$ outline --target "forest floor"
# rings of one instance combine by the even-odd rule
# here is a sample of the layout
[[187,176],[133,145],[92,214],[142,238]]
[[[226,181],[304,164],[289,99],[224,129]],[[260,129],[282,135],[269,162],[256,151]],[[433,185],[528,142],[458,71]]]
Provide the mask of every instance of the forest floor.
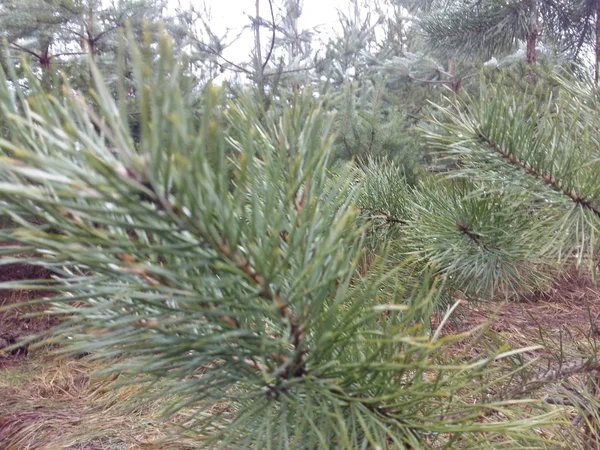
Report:
[[[12,354],[0,354],[0,450],[56,450],[60,449],[79,450],[187,449],[194,448],[192,444],[170,437],[175,428],[174,422],[162,422],[159,418],[159,404],[132,405],[124,400],[132,398],[136,388],[130,385],[116,389],[120,377],[99,374],[100,364],[85,357],[79,359],[58,355],[46,347],[26,351],[16,351]],[[487,321],[492,316],[496,317],[491,326],[493,330],[499,333],[515,348],[527,346],[540,340],[540,329],[549,337],[562,338],[565,348],[575,348],[583,341],[593,340],[598,331],[593,320],[600,314],[600,286],[595,286],[588,277],[569,274],[558,278],[550,290],[517,303],[486,303],[464,304],[459,307],[455,320],[448,322],[445,333],[468,330]],[[0,313],[0,349],[14,340],[43,331],[56,323],[56,318],[47,315],[29,316],[32,310],[18,307]],[[0,273],[0,282],[10,279],[37,278],[46,274],[21,266],[5,266]],[[40,294],[32,292],[0,290],[0,307],[21,302]]]
[[590,276],[571,271],[556,278],[548,290],[529,295],[519,301],[501,302],[479,302],[471,303],[463,302],[456,311],[457,320],[449,324],[445,331],[449,332],[466,331],[491,320],[490,329],[502,335],[513,348],[529,346],[545,337],[557,342],[562,339],[563,342],[576,344],[585,341],[590,343],[600,337],[600,283],[594,284]]
[[[1,349],[21,338],[45,331],[57,322],[57,318],[47,315],[34,315],[36,308],[17,307],[2,311],[3,306],[18,304],[29,299],[39,297],[40,292],[0,290],[0,450],[132,450],[136,449],[161,450],[171,449],[186,450],[195,447],[175,437],[175,426],[173,422],[164,422],[159,419],[160,403],[150,403],[136,406],[126,401],[134,396],[136,389],[133,385],[119,386],[119,376],[101,374],[102,365],[85,357],[75,358],[57,354],[47,347],[29,349],[22,347],[8,354]],[[43,271],[24,266],[2,266],[0,281],[42,278],[47,275]]]

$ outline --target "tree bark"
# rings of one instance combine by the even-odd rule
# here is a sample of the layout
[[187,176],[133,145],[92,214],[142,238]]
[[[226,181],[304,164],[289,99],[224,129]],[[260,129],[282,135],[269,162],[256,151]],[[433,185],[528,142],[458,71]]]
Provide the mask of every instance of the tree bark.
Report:
[[596,66],[594,71],[595,75],[596,85],[600,80],[600,0],[596,0],[596,49],[595,47],[596,55]]
[[51,64],[51,60],[49,54],[49,47],[48,45],[43,48],[43,49],[40,55],[39,60],[40,66],[42,70],[42,72],[46,73],[50,71]]
[[264,74],[262,66],[262,56],[260,34],[260,0],[256,0],[255,4],[255,8],[256,14],[254,25],[255,39],[255,60],[256,58],[255,67],[255,79],[258,88],[261,101],[264,101],[265,97]]
[[87,37],[88,35],[87,44],[90,57],[93,62],[95,55],[95,44],[96,44],[94,36],[95,36],[94,25],[94,17],[93,6],[90,1],[88,12],[88,16]]
[[537,0],[531,0],[531,17],[530,28],[528,32],[526,37],[527,49],[526,53],[527,63],[529,66],[533,66],[536,62],[537,55],[536,54],[536,48],[537,40],[539,33],[538,15],[537,6]]

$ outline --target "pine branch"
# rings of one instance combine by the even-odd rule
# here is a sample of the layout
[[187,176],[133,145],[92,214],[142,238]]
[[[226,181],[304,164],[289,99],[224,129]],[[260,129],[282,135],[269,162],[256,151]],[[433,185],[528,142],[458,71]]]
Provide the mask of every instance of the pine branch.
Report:
[[468,225],[459,220],[457,223],[457,226],[459,231],[470,239],[477,245],[485,249],[487,248],[486,245],[481,242],[481,236],[475,232],[471,231]]
[[562,194],[570,199],[576,204],[592,212],[596,217],[600,218],[600,210],[591,200],[587,199],[580,193],[566,186],[560,181],[555,179],[549,174],[543,174],[530,164],[525,161],[519,159],[511,152],[498,146],[494,140],[480,131],[478,135],[482,142],[486,143],[493,152],[499,155],[513,165],[522,169],[535,178],[541,180],[555,191]]
[[565,364],[561,364],[557,367],[546,371],[530,379],[525,381],[523,385],[519,386],[511,391],[505,396],[501,396],[501,399],[506,400],[515,399],[533,391],[541,385],[556,382],[577,374],[585,373],[600,372],[600,360],[596,359],[587,359],[585,360],[569,362]]
[[238,268],[257,284],[261,289],[259,296],[274,303],[279,313],[288,323],[290,327],[291,342],[296,352],[295,358],[290,366],[290,370],[286,372],[285,377],[300,377],[306,374],[303,362],[305,351],[302,347],[304,339],[304,334],[301,326],[297,323],[289,306],[271,286],[267,283],[263,276],[258,273],[253,269],[248,261],[241,258],[237,252],[233,252],[223,241],[216,245],[222,255],[236,264]]
[[268,0],[272,21],[272,37],[270,47],[265,59],[261,69],[263,73],[269,62],[273,52],[275,45],[276,33],[274,12],[272,0]]
[[[586,359],[588,360],[576,361],[564,364],[560,364],[558,367],[543,372],[527,380],[524,380],[523,384],[513,389],[507,393],[502,392],[492,398],[490,402],[505,402],[515,400],[540,388],[541,386],[563,380],[574,375],[583,373],[600,372],[600,360],[596,359]],[[570,400],[561,399],[553,397],[546,397],[545,401],[550,404],[570,406],[574,406]],[[488,417],[497,411],[494,409],[490,409],[478,417]],[[460,420],[460,415],[455,414],[444,418],[450,420]]]
[[[244,260],[237,252],[233,251],[224,241],[219,241],[215,247],[223,257],[235,263],[238,269],[242,272],[260,288],[259,296],[274,303],[281,317],[287,321],[290,328],[291,343],[295,350],[295,356],[288,369],[283,374],[283,378],[300,377],[306,374],[304,363],[305,349],[303,349],[304,333],[301,326],[296,320],[287,302],[280,297],[279,293],[270,286],[262,275],[255,271],[248,260]],[[144,199],[152,203],[159,209],[183,218],[181,210],[175,206],[167,199],[158,193],[151,184],[142,183],[145,188],[151,191],[153,195],[149,196],[145,195]],[[142,176],[127,168],[127,175],[140,184]],[[241,330],[240,323],[226,316],[224,322]],[[275,359],[286,364],[287,360],[283,355],[275,355]],[[156,283],[142,273],[142,277],[152,285]],[[255,369],[260,366],[254,359],[252,365]],[[202,243],[209,247],[210,241],[206,240]],[[296,208],[301,208],[301,204],[296,204]]]
[[360,209],[361,211],[369,213],[369,219],[381,219],[387,224],[397,224],[404,225],[407,223],[406,221],[393,216],[390,211],[380,209],[372,208],[361,207]]
[[[16,153],[0,166],[2,209],[25,224],[28,215],[47,220],[62,233],[59,238],[25,225],[18,239],[41,253],[32,262],[65,268],[64,275],[50,287],[60,295],[47,301],[69,317],[60,331],[69,349],[89,351],[108,362],[109,368],[152,383],[148,392],[168,405],[169,413],[226,403],[225,414],[196,414],[189,429],[212,430],[201,445],[227,448],[264,447],[305,449],[450,447],[467,442],[474,448],[488,448],[499,441],[540,443],[535,425],[550,422],[533,408],[505,406],[508,413],[491,424],[472,420],[475,415],[498,407],[485,403],[469,404],[473,393],[505,388],[501,358],[467,360],[450,352],[465,335],[439,337],[420,325],[428,320],[438,299],[429,279],[403,278],[404,268],[395,255],[378,255],[363,272],[364,227],[356,227],[356,208],[384,224],[402,224],[402,233],[415,240],[410,259],[434,256],[449,273],[456,269],[472,280],[474,272],[496,282],[499,267],[514,267],[523,254],[521,217],[511,217],[498,197],[474,199],[470,185],[450,193],[447,184],[406,184],[404,167],[389,160],[333,169],[333,121],[310,94],[299,94],[261,119],[256,97],[250,91],[232,101],[211,85],[203,93],[201,114],[191,107],[169,45],[159,45],[160,57],[134,48],[133,74],[142,130],[140,142],[133,143],[118,106],[96,72],[95,104],[68,95],[59,102],[47,95],[19,96],[19,106],[0,67],[0,108],[5,114],[12,141],[0,140],[2,151]],[[472,241],[508,242],[506,254],[475,251],[458,229]],[[363,148],[380,144],[374,128],[367,128]],[[440,420],[441,411],[456,415],[457,421]],[[34,81],[27,92],[44,93]],[[482,232],[476,234],[458,218]],[[75,297],[84,307],[72,307]]]
[[190,39],[196,42],[196,44],[200,46],[202,50],[215,56],[221,59],[227,64],[248,75],[252,75],[251,71],[237,64],[226,58],[219,52],[215,50],[203,42],[199,39],[193,36],[190,36]]
[[15,43],[16,42],[11,42],[10,46],[11,45],[16,49],[20,50],[34,57],[39,60],[41,57],[39,54],[27,48]]

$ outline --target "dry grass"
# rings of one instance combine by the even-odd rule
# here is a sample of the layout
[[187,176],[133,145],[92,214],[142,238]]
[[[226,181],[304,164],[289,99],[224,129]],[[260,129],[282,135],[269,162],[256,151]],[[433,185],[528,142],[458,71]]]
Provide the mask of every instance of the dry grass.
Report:
[[[159,413],[160,403],[132,403],[138,388],[134,386],[118,387],[119,381],[116,376],[100,376],[94,374],[103,367],[97,362],[60,356],[43,347],[30,352],[22,351],[12,353],[2,352],[2,347],[19,340],[43,332],[59,322],[57,317],[43,314],[44,306],[40,305],[33,307],[12,307],[0,312],[0,450],[123,450],[146,449],[162,450],[171,449],[183,450],[196,448],[197,444],[175,436],[176,422],[161,422]],[[0,266],[0,281],[48,278],[51,274],[43,269],[22,265]],[[11,290],[2,290],[0,294],[0,310],[3,306],[14,305],[49,293]]]
[[94,372],[101,367],[96,363],[55,356],[41,350],[31,354],[32,358],[15,358],[0,371],[0,448],[13,450],[26,449],[53,450],[62,449],[110,450],[157,449],[195,449],[193,443],[173,438],[175,423],[159,421],[159,403],[132,404],[131,400],[138,390],[135,386],[117,387],[117,376],[105,377],[93,376]]
[[[589,276],[571,271],[558,277],[547,291],[533,294],[523,298],[519,301],[463,302],[456,311],[454,320],[448,321],[444,328],[446,334],[467,331],[478,325],[487,323],[493,318],[490,329],[502,336],[514,348],[529,346],[540,340],[540,329],[546,337],[554,341],[562,339],[564,344],[579,344],[585,341],[591,341],[600,336],[600,284],[595,285]],[[433,320],[434,327],[438,320]]]

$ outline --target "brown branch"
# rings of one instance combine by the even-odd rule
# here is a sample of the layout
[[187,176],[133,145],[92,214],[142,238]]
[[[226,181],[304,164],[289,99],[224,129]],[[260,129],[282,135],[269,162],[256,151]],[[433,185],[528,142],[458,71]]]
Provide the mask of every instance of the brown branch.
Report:
[[258,285],[261,289],[259,296],[270,301],[274,302],[281,317],[287,320],[290,327],[291,342],[295,349],[296,355],[290,366],[290,370],[286,372],[286,377],[296,377],[303,376],[306,372],[303,366],[303,360],[306,351],[302,349],[304,338],[304,333],[301,326],[297,323],[287,303],[280,297],[279,293],[271,288],[262,275],[256,272],[251,266],[248,261],[243,259],[237,252],[233,252],[223,241],[216,246],[222,255],[236,264],[239,269]]
[[457,227],[460,232],[465,235],[469,238],[476,244],[481,247],[485,249],[486,247],[484,243],[482,243],[480,235],[470,230],[469,226],[463,222],[459,220],[457,223]]
[[75,30],[69,29],[68,31],[81,39],[86,40],[88,39],[88,37],[80,33]]
[[[577,361],[565,364],[561,364],[558,368],[547,370],[528,380],[524,380],[523,384],[511,390],[504,396],[502,392],[491,398],[491,402],[497,402],[515,400],[523,395],[531,392],[545,383],[556,382],[577,374],[593,372],[600,372],[600,360],[594,359],[586,359],[588,360]],[[561,401],[561,399],[550,398],[546,398],[546,401],[551,404],[562,404],[567,406],[567,400]],[[481,417],[486,417],[494,413],[496,409],[490,409],[478,416]],[[451,420],[461,419],[460,415],[454,414],[445,418]]]
[[371,219],[381,219],[388,224],[392,224],[392,223],[405,225],[407,222],[403,220],[393,216],[391,212],[386,210],[373,208],[359,208],[361,212],[366,212],[370,214],[376,214],[368,216]]
[[486,136],[481,131],[478,136],[485,143],[496,153],[514,165],[524,170],[535,178],[543,180],[544,183],[552,188],[556,192],[560,193],[571,199],[575,203],[592,212],[596,217],[600,218],[600,210],[597,206],[593,204],[591,200],[585,198],[580,194],[574,190],[566,186],[560,181],[555,179],[549,174],[543,174],[530,164],[518,158],[507,150],[498,146],[494,140]]
[[29,54],[39,60],[43,59],[42,58],[42,56],[27,48],[19,45],[13,42],[11,44],[14,48]]
[[78,56],[87,54],[84,52],[63,52],[65,53],[60,53],[54,54],[48,57],[50,59],[57,58],[63,56]]
[[106,29],[98,34],[92,38],[88,39],[91,41],[95,43],[99,40],[106,34],[118,29],[119,28],[123,26],[124,25],[120,23],[118,24]]
[[223,60],[227,64],[248,75],[252,75],[251,71],[231,61],[223,56],[217,51],[212,48],[203,42],[199,39],[193,36],[189,36],[190,39],[196,42],[196,44],[200,46],[202,50],[215,56]]
[[[236,251],[232,251],[225,242],[220,242],[215,246],[221,256],[235,263],[238,268],[260,288],[259,296],[274,303],[281,317],[286,320],[290,328],[291,343],[295,350],[295,356],[288,368],[283,373],[283,377],[287,378],[304,376],[306,372],[304,365],[304,357],[307,352],[303,349],[304,333],[301,325],[297,323],[287,302],[282,299],[278,291],[274,290],[263,276],[254,270],[248,260],[243,259]],[[152,203],[158,208],[169,213],[181,216],[181,211],[166,198],[158,193],[150,183],[142,184],[154,195],[145,197],[146,201]],[[126,169],[126,175],[139,183],[143,183],[141,175],[130,169]],[[241,329],[241,325],[234,319],[228,317],[226,323],[235,328]],[[284,355],[276,355],[275,360],[285,363],[289,360]],[[260,367],[258,363],[253,360],[256,367]],[[142,273],[143,278],[149,281]]]
[[512,400],[532,391],[541,384],[558,381],[579,373],[600,372],[600,360],[594,359],[585,359],[587,360],[576,361],[565,364],[561,364],[558,368],[548,370],[528,380],[522,385],[510,391],[504,399],[507,400]]
[[272,0],[268,0],[271,15],[272,21],[272,35],[271,44],[268,52],[265,59],[264,64],[263,62],[262,67],[263,77],[264,75],[264,71],[272,55],[274,49],[276,36],[276,28],[275,19]]

